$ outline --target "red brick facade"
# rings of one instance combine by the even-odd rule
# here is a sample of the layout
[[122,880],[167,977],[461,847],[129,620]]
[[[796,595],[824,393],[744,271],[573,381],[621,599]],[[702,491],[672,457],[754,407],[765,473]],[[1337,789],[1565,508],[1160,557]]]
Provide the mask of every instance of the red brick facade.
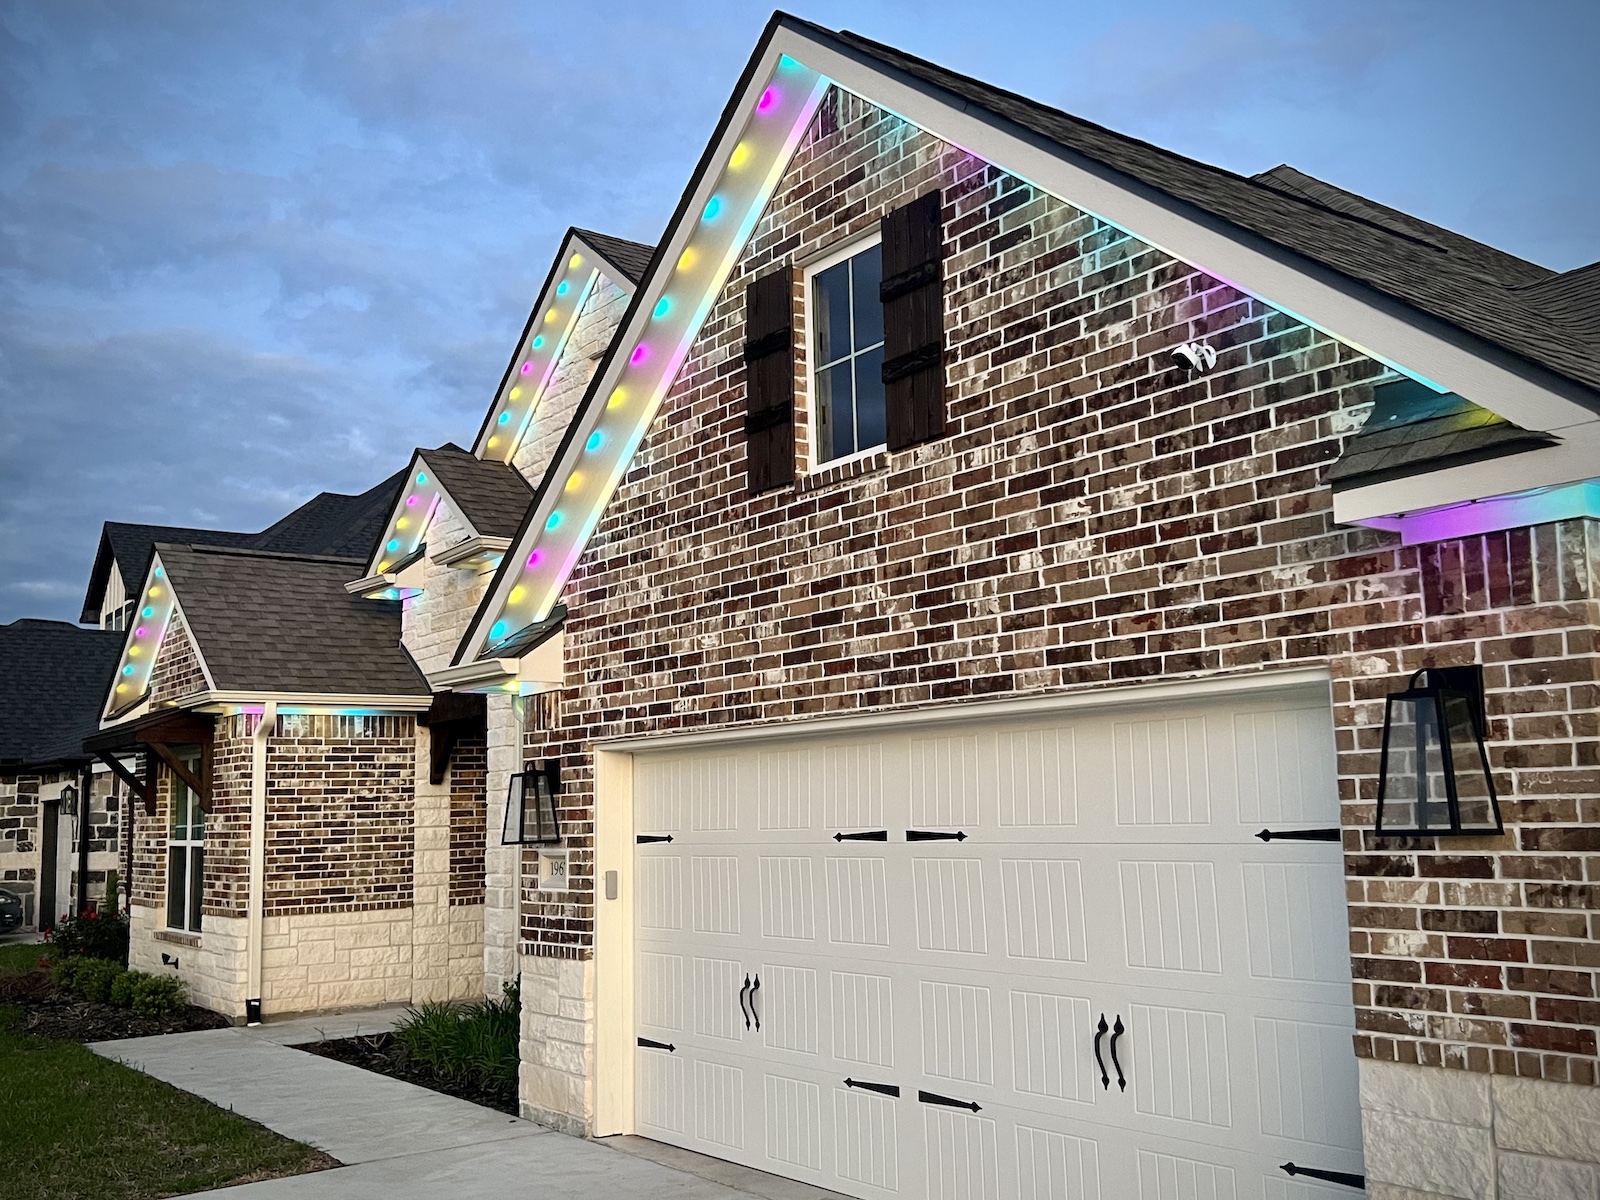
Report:
[[449,898],[452,906],[484,904],[485,884],[487,742],[484,736],[460,738],[453,749],[449,771],[451,793]]
[[156,652],[157,657],[151,672],[149,687],[151,703],[158,705],[190,695],[205,689],[208,685],[192,640],[181,615],[175,611]]
[[[523,935],[530,953],[584,957],[593,934],[592,742],[599,739],[1265,668],[1323,664],[1333,673],[1352,920],[1359,1054],[1594,1082],[1600,864],[1600,731],[1597,726],[1600,529],[1582,521],[1411,549],[1390,534],[1334,525],[1322,472],[1361,421],[1384,366],[862,101],[834,93],[798,151],[567,587],[568,688],[556,734],[528,733],[527,755],[562,754],[574,892],[558,905],[525,893]],[[948,434],[935,443],[830,468],[753,499],[744,488],[743,289],[751,278],[869,233],[885,211],[939,186],[945,197]],[[1504,838],[1380,847],[1367,844],[1383,696],[1420,665],[1480,661],[1487,665],[1494,762],[1509,826]],[[1220,351],[1215,372],[1194,378],[1172,365],[1170,347],[1202,336]],[[803,411],[796,454],[806,463]]]

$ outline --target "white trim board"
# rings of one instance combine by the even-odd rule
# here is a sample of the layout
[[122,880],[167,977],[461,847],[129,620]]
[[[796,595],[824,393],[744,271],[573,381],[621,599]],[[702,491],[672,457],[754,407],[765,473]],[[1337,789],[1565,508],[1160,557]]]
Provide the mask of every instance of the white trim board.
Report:
[[1241,672],[1178,681],[1087,687],[1070,691],[975,702],[948,701],[929,708],[905,708],[835,716],[807,717],[702,732],[672,733],[595,741],[596,753],[663,753],[754,741],[858,734],[886,728],[985,722],[1094,709],[1157,705],[1261,692],[1314,691],[1327,700],[1332,674],[1321,666]]

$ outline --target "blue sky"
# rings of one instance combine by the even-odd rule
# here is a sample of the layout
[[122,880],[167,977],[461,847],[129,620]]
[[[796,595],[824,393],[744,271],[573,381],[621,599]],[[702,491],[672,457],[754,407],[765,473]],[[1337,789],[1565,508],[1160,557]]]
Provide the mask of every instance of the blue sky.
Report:
[[[0,622],[26,615],[76,619],[102,519],[259,529],[318,490],[360,491],[403,465],[412,446],[471,440],[563,230],[571,223],[653,242],[771,10],[744,3],[395,3],[0,0]],[[1600,108],[1600,6],[1590,0],[1265,2],[1126,0],[1116,4],[825,2],[794,7],[822,25],[849,28],[1150,141],[1247,174],[1282,162],[1560,270],[1600,259],[1600,157],[1592,120]]]

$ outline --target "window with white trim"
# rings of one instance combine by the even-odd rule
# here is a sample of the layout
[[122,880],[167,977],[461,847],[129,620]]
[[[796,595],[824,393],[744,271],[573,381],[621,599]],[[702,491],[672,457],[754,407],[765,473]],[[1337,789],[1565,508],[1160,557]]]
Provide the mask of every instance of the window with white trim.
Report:
[[808,393],[816,430],[815,461],[820,464],[862,453],[884,444],[886,425],[882,370],[884,347],[883,305],[878,292],[882,276],[880,242],[876,235],[868,241],[855,243],[807,269],[805,293],[808,307],[810,386]]
[[168,840],[167,925],[170,930],[200,933],[203,898],[204,816],[199,797],[180,779],[174,776],[172,780],[172,819]]

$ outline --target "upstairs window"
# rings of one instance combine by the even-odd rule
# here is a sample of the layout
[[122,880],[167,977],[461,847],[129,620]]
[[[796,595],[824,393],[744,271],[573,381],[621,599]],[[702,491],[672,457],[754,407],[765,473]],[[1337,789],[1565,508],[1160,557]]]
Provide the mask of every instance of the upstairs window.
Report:
[[884,355],[883,302],[879,299],[882,276],[881,245],[876,241],[869,245],[856,244],[807,271],[810,308],[812,403],[816,421],[816,462],[823,463],[856,455],[886,443],[885,391],[882,375]]

